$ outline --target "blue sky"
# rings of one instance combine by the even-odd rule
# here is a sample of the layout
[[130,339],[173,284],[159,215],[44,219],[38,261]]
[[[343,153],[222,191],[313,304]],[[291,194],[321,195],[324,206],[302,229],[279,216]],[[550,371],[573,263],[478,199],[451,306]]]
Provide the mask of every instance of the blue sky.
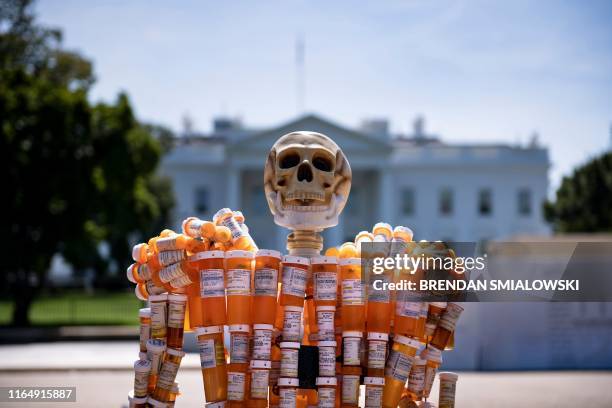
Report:
[[120,90],[128,91],[140,119],[165,124],[180,130],[183,116],[188,113],[198,130],[209,131],[211,119],[220,114],[241,117],[246,124],[259,127],[282,123],[297,115],[295,38],[303,36],[305,43],[305,111],[320,113],[347,126],[356,126],[367,117],[388,117],[394,131],[408,132],[415,115],[425,114],[428,129],[450,142],[485,142],[526,143],[535,130],[543,144],[549,147],[552,161],[551,182],[553,187],[575,166],[610,147],[612,111],[612,1],[374,1],[366,2],[344,1],[223,2],[203,1],[69,1],[43,0],[35,6],[41,22],[63,28],[66,47],[80,51],[94,61],[97,80],[92,92],[93,100],[112,100]]

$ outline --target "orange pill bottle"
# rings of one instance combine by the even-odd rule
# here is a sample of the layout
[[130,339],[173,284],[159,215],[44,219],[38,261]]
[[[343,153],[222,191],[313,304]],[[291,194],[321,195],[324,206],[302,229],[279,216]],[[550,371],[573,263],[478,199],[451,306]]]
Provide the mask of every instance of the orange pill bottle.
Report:
[[168,309],[167,332],[167,347],[171,349],[182,349],[183,345],[184,326],[187,297],[186,295],[178,294],[168,294]]
[[205,398],[207,402],[224,401],[227,397],[227,367],[225,359],[225,353],[223,337],[223,326],[212,326],[208,327],[197,327],[195,331],[200,352],[200,359]]
[[339,263],[341,275],[342,295],[342,326],[344,331],[365,331],[365,311],[364,290],[362,281],[361,266],[361,260],[358,258],[341,259]]
[[278,287],[280,272],[281,255],[279,251],[261,249],[256,252],[255,259],[255,264],[253,280],[254,293],[253,304],[253,324],[274,324],[276,315]]
[[342,369],[342,388],[341,397],[342,407],[358,407],[359,402],[360,386],[361,367],[345,366]]
[[309,259],[304,257],[285,255],[282,260],[282,283],[280,301],[281,306],[294,306],[303,307],[306,288],[309,278]]
[[204,252],[200,252],[200,253],[193,255],[188,258],[188,275],[192,283],[186,287],[185,292],[187,296],[187,309],[186,313],[188,316],[188,321],[185,322],[191,327],[200,327],[204,326],[202,312],[203,304],[200,289],[200,265],[202,264],[201,260],[203,256]]
[[413,362],[421,343],[417,340],[402,336],[397,334],[394,339],[385,368],[385,382],[383,394],[383,408],[397,408],[410,372]]
[[252,249],[252,241],[247,233],[245,233],[235,218],[231,209],[227,208],[223,208],[216,213],[213,217],[213,222],[217,225],[226,227],[230,230],[232,237],[230,239],[235,249],[248,250]]
[[438,325],[435,330],[430,343],[432,346],[440,350],[444,350],[449,344],[459,318],[464,309],[456,303],[449,302],[439,321]]
[[338,262],[336,257],[326,256],[322,256],[320,257],[315,257],[311,259],[311,266],[314,289],[314,298],[315,306],[336,306],[338,279]]
[[251,291],[253,254],[251,252],[239,250],[234,250],[225,252],[226,268],[226,284],[227,306],[227,325],[242,324],[251,324],[252,320],[252,302]]
[[221,251],[205,251],[196,255],[200,259],[198,263],[199,269],[199,277],[200,289],[202,321],[203,326],[216,326],[227,324],[226,311],[225,286],[225,273],[224,262],[225,254]]

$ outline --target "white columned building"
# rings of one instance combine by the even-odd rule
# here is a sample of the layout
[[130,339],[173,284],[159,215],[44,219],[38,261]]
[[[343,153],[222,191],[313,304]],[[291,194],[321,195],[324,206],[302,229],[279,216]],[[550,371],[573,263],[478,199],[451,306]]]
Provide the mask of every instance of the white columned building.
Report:
[[[518,235],[546,236],[551,232],[543,219],[542,204],[547,197],[549,160],[547,149],[536,146],[513,146],[502,144],[453,144],[424,133],[421,120],[416,122],[413,135],[390,135],[385,121],[370,121],[361,129],[350,129],[315,115],[308,115],[270,129],[252,130],[228,120],[216,120],[212,134],[179,139],[174,149],[164,157],[160,171],[172,179],[177,204],[173,214],[173,226],[178,232],[182,219],[194,215],[209,220],[217,209],[224,207],[242,210],[252,234],[260,247],[284,251],[288,231],[275,225],[264,196],[263,171],[269,150],[276,140],[285,133],[300,130],[318,131],[331,137],[345,152],[353,171],[352,191],[338,226],[324,231],[325,247],[338,245],[379,221],[413,228],[416,239],[467,241],[501,240]],[[446,352],[444,367],[450,369],[526,369],[575,367],[592,368],[609,368],[612,363],[612,349],[606,341],[612,334],[612,307],[606,304],[507,303],[503,304],[468,304],[458,326],[455,352]]]
[[[263,172],[269,149],[280,136],[291,131],[306,130],[322,132],[336,141],[348,158],[353,171],[352,191],[338,226],[324,231],[325,248],[351,239],[358,231],[371,228],[378,220],[414,229],[415,239],[464,241],[511,240],[522,242],[545,241],[549,243],[600,242],[612,240],[610,235],[572,235],[550,236],[549,228],[543,219],[542,206],[548,191],[548,150],[537,145],[513,146],[502,144],[452,144],[424,132],[422,122],[417,121],[414,132],[408,135],[390,134],[384,121],[368,122],[362,129],[349,129],[316,115],[307,115],[277,127],[257,130],[245,128],[233,121],[216,120],[212,134],[177,138],[174,149],[163,158],[160,172],[171,179],[176,200],[171,227],[179,232],[183,218],[195,215],[208,220],[222,206],[242,210],[253,236],[260,247],[284,251],[288,230],[275,226],[264,195]],[[451,370],[503,370],[610,369],[612,365],[612,303],[599,302],[464,303],[465,309],[458,324],[454,351],[445,352],[443,369]],[[57,256],[51,271],[67,271],[54,282],[73,282],[75,278]],[[196,344],[192,333],[186,335],[192,345]],[[565,266],[568,262],[562,253],[559,262]],[[540,278],[545,271],[539,270]]]
[[317,115],[307,115],[273,128],[256,130],[246,128],[236,122],[220,119],[215,121],[215,129],[211,134],[179,138],[176,147],[164,157],[160,172],[172,178],[177,205],[173,214],[175,228],[186,216],[194,215],[209,219],[219,207],[241,209],[259,246],[284,250],[287,231],[275,226],[269,212],[263,189],[263,170],[269,149],[280,136],[291,131],[308,130],[324,133],[330,137],[342,148],[349,160],[353,173],[352,191],[338,226],[325,232],[326,247],[339,244],[379,221],[408,226],[414,230],[416,239],[470,241],[497,239],[522,234],[540,235],[549,233],[549,228],[544,221],[541,206],[547,195],[549,159],[547,149],[535,146],[522,147],[499,144],[454,145],[446,143],[441,139],[424,133],[421,120],[416,122],[414,133],[409,135],[390,135],[385,121],[370,121],[361,129],[349,129]]

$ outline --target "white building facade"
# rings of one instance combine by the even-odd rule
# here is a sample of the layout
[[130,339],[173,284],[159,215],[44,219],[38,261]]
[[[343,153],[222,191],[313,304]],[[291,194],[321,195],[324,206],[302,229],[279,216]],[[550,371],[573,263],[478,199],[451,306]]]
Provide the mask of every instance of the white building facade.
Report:
[[353,172],[352,191],[338,226],[324,232],[325,248],[352,239],[358,231],[370,229],[378,220],[414,229],[416,239],[464,241],[478,241],[504,238],[519,234],[544,235],[550,232],[543,218],[542,205],[547,195],[549,162],[547,149],[537,147],[514,147],[503,145],[452,145],[423,133],[422,122],[416,121],[414,134],[406,136],[390,135],[384,122],[370,122],[362,129],[350,129],[315,115],[307,115],[275,128],[260,130],[248,130],[231,121],[217,120],[212,135],[181,138],[176,147],[162,159],[161,173],[171,178],[177,203],[173,215],[173,225],[177,229],[184,218],[194,215],[209,220],[216,210],[223,207],[242,210],[253,236],[260,247],[284,250],[288,231],[276,226],[269,211],[263,189],[263,168],[270,148],[279,137],[291,131],[308,130],[326,134],[340,146],[348,158]]
[[[247,130],[229,121],[218,121],[212,135],[184,138],[163,160],[161,172],[172,178],[177,205],[174,211],[174,227],[178,230],[183,219],[194,214],[207,220],[221,207],[243,210],[251,232],[260,248],[285,249],[287,230],[275,226],[264,196],[263,169],[270,148],[279,137],[291,131],[306,130],[321,132],[334,139],[348,157],[353,173],[352,191],[338,226],[324,233],[326,248],[354,238],[359,230],[369,230],[378,220],[414,229],[416,239],[465,241],[502,240],[518,235],[547,236],[551,231],[543,219],[542,206],[547,194],[549,161],[547,150],[536,146],[518,147],[503,145],[452,145],[425,134],[418,121],[413,135],[405,136],[389,135],[383,122],[370,122],[365,130],[348,129],[318,116],[308,115],[273,129]],[[610,368],[612,363],[612,344],[608,340],[612,334],[610,319],[612,308],[604,303],[468,303],[458,325],[455,351],[444,353],[445,369],[481,370],[591,368]]]

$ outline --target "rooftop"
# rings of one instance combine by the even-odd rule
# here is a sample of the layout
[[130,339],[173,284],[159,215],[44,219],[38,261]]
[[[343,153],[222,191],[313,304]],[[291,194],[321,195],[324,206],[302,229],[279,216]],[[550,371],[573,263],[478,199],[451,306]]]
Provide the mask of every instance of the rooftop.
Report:
[[[511,145],[503,143],[471,144],[451,144],[444,142],[439,135],[431,134],[426,131],[424,118],[420,116],[414,119],[412,133],[391,133],[389,129],[389,122],[385,119],[368,119],[363,121],[360,127],[356,128],[346,127],[315,114],[307,114],[288,121],[283,127],[289,124],[305,121],[311,119],[326,122],[345,131],[358,134],[366,138],[371,138],[386,142],[397,148],[423,147],[424,146],[440,148],[471,148],[476,147],[484,149],[491,148],[502,148],[518,150],[545,150],[534,140],[528,145]],[[211,143],[218,144],[235,143],[271,130],[267,128],[261,128],[247,127],[240,118],[216,117],[213,121],[213,129],[209,133],[189,131],[176,137],[177,144]]]

